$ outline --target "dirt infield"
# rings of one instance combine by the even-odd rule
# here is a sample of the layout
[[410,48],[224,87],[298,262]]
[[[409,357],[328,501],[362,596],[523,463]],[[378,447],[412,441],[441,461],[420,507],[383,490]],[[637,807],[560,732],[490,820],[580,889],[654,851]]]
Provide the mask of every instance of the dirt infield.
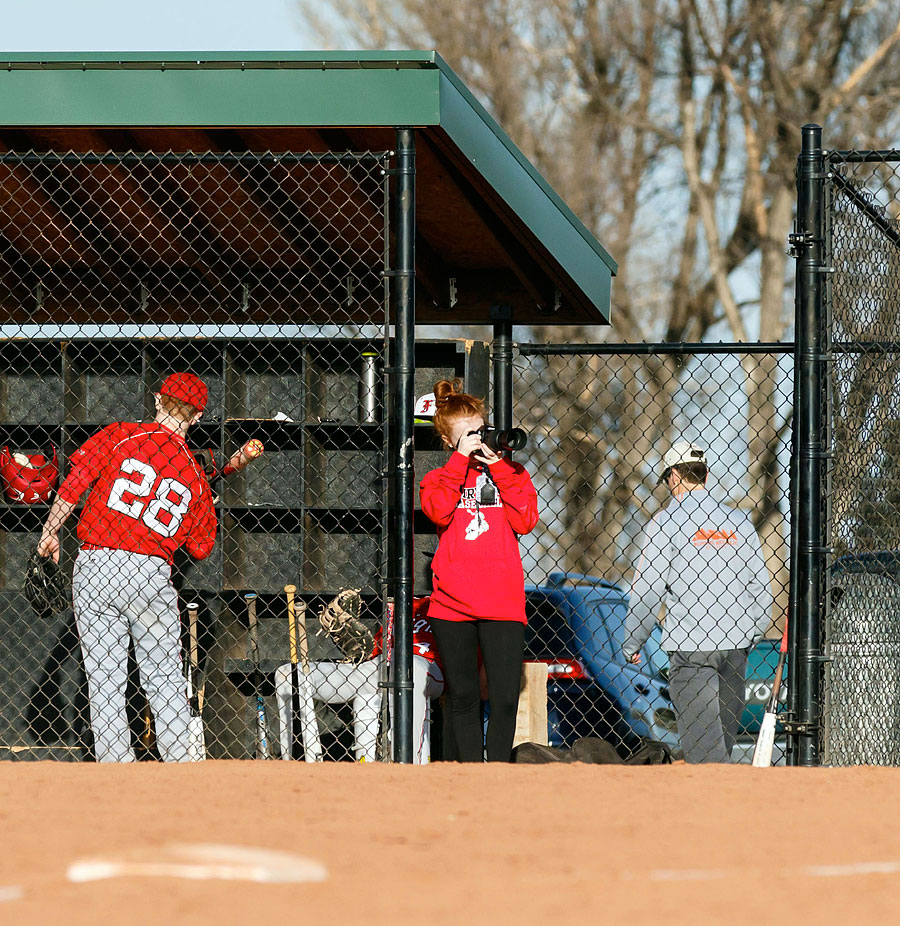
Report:
[[[106,766],[43,762],[0,764],[0,821],[5,842],[0,886],[0,923],[132,924],[221,923],[389,924],[674,923],[867,923],[895,921],[900,881],[900,769],[803,770],[730,767],[465,766],[441,763],[423,768],[332,764],[316,766],[271,762]],[[237,847],[287,854],[240,861]],[[290,883],[260,883],[246,878],[267,878]]]

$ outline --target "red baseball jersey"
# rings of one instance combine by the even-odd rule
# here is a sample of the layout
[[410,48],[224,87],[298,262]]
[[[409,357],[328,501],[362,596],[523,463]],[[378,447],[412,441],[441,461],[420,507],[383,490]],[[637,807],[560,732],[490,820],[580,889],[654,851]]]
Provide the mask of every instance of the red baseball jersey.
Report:
[[195,559],[205,559],[214,547],[217,523],[211,492],[206,478],[182,436],[157,423],[122,423],[109,425],[89,438],[71,458],[71,470],[57,493],[65,501],[73,505],[90,486],[88,498],[79,520],[77,534],[84,548],[111,548],[160,557],[171,563],[175,550],[184,545]]
[[[428,618],[429,597],[413,599],[413,653],[440,665],[440,661],[437,655],[433,633]],[[372,659],[381,654],[383,642],[383,630],[380,625],[375,632]],[[388,603],[388,620],[389,634],[392,641],[393,635],[393,602]]]
[[437,525],[438,547],[433,560],[433,589],[429,611],[430,617],[448,620],[495,619],[525,622],[524,576],[517,536],[531,531],[538,522],[537,494],[529,476],[521,465],[502,459],[488,466],[474,461],[459,452],[454,452],[445,466],[426,474],[419,488],[423,512]]

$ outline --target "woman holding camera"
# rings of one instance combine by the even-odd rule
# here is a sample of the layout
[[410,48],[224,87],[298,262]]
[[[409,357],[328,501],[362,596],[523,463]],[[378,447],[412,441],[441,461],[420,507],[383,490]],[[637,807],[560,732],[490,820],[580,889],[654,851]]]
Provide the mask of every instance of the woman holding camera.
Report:
[[537,496],[527,471],[493,451],[484,441],[484,402],[461,391],[460,380],[436,383],[434,426],[451,455],[446,465],[427,474],[419,487],[423,511],[437,525],[438,547],[433,560],[433,590],[428,611],[437,649],[442,659],[459,760],[481,762],[484,754],[478,660],[479,647],[488,683],[490,710],[486,744],[488,761],[509,761],[513,744],[524,647],[525,607],[524,577],[517,536],[531,531],[538,521]]

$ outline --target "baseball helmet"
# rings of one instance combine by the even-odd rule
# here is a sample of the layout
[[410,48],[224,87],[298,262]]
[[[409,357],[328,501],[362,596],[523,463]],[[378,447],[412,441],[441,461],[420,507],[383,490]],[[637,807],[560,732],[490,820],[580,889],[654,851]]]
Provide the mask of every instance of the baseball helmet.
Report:
[[31,504],[47,502],[57,485],[59,473],[56,447],[51,444],[52,455],[37,454],[11,453],[8,446],[4,446],[0,454],[0,478],[3,484],[4,493],[10,501]]
[[414,409],[414,422],[419,423],[432,424],[436,405],[435,394],[433,392],[420,396],[416,401]]

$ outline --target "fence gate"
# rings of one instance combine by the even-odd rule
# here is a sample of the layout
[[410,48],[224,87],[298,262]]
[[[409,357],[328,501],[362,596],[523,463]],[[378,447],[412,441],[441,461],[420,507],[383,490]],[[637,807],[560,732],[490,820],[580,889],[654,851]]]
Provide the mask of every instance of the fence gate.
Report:
[[[528,450],[518,457],[531,473],[539,494],[541,520],[534,533],[522,538],[528,605],[527,657],[549,666],[548,707],[551,745],[570,746],[581,736],[599,736],[615,743],[622,755],[632,751],[642,736],[664,741],[678,754],[680,742],[668,679],[669,663],[658,626],[645,645],[640,665],[627,664],[622,651],[629,591],[646,524],[669,501],[669,491],[658,486],[663,454],[677,439],[693,440],[707,451],[710,471],[709,492],[732,508],[747,511],[760,538],[774,601],[765,629],[768,637],[753,649],[737,696],[735,761],[747,761],[771,688],[789,592],[789,479],[793,401],[793,343],[775,344],[676,344],[518,345],[515,417],[531,434]],[[739,592],[734,589],[723,625],[743,617]],[[776,761],[784,758],[784,737],[779,735]],[[699,641],[701,649],[716,649],[711,641]]]
[[828,371],[823,378],[823,444],[831,453],[821,461],[825,548],[821,567],[824,602],[823,657],[820,731],[823,763],[837,765],[861,764],[900,765],[900,228],[896,217],[900,188],[900,151],[824,151],[820,185],[824,250],[822,340]]
[[[379,659],[349,665],[319,626],[319,612],[341,587],[361,589],[361,619],[373,629],[383,614],[385,421],[382,383],[386,341],[388,225],[387,154],[380,152],[332,154],[207,151],[203,153],[27,151],[0,154],[0,302],[4,307],[0,355],[0,435],[3,493],[0,551],[0,756],[77,758],[282,756],[376,759],[379,724]],[[251,440],[261,442],[265,452],[236,473],[211,478],[218,533],[210,556],[196,561],[182,547],[170,569],[180,606],[176,612],[160,570],[137,574],[130,551],[136,536],[158,551],[196,511],[198,484],[171,469],[178,437],[154,428],[167,453],[154,460],[117,453],[132,433],[120,428],[76,457],[83,443],[112,422],[153,422],[155,395],[170,373],[193,373],[208,389],[201,419],[187,431],[187,446],[212,475]],[[50,494],[76,463],[106,487],[107,496],[92,498],[70,484],[65,498],[76,505],[61,532],[63,571],[70,576],[80,542],[98,547],[80,562],[75,584],[85,603],[78,628],[71,608],[38,616],[23,593],[23,576],[48,514]],[[171,708],[171,692],[190,693],[192,719]],[[291,652],[300,663],[299,696],[291,697]],[[284,586],[296,586],[293,634]],[[125,618],[115,607],[125,594],[135,603]],[[308,689],[315,697],[314,717],[303,710]],[[192,521],[191,539],[200,545],[204,531]]]

